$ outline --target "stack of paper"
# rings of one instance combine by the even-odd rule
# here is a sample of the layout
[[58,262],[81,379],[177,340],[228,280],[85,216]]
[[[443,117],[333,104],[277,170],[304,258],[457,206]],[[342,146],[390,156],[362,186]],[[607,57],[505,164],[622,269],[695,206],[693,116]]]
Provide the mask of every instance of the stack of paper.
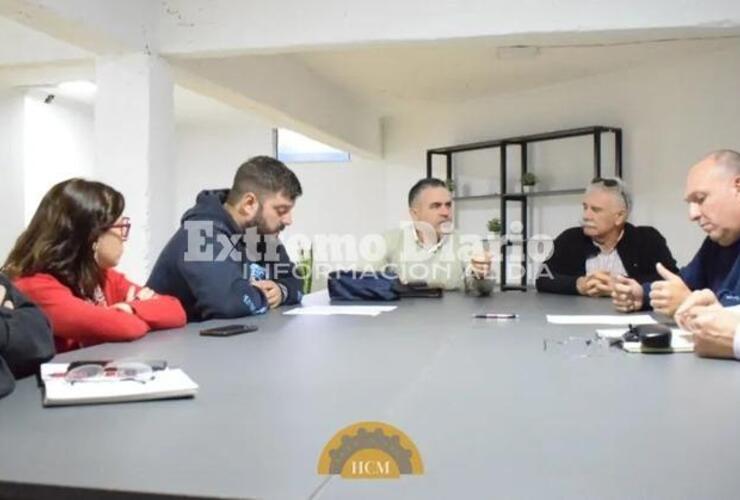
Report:
[[79,382],[71,383],[65,380],[64,375],[69,365],[68,363],[46,363],[41,365],[41,375],[44,386],[44,406],[54,406],[121,402],[192,397],[197,393],[198,385],[181,370],[169,368],[154,372],[154,378],[145,382],[130,380],[124,380],[93,382]]
[[547,322],[555,324],[580,324],[613,325],[630,325],[655,324],[656,322],[650,315],[644,314],[639,315],[547,315]]
[[327,306],[310,306],[298,307],[285,312],[284,315],[347,315],[370,316],[377,316],[384,312],[388,312],[394,310],[397,306],[354,305],[329,305]]

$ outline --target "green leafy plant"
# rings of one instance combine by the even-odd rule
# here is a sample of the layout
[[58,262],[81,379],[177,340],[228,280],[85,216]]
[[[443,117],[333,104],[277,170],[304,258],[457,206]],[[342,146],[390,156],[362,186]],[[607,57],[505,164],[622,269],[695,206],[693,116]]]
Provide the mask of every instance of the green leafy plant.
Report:
[[487,227],[488,231],[496,234],[500,234],[502,229],[501,222],[499,218],[491,218],[487,223]]
[[312,288],[313,253],[311,247],[305,249],[301,248],[299,252],[299,259],[297,263],[295,271],[297,276],[302,280],[302,292],[304,295],[310,293]]
[[450,192],[454,192],[456,185],[455,181],[452,179],[447,179],[445,182],[447,188]]
[[534,186],[537,182],[537,178],[534,173],[528,172],[524,174],[523,175],[521,181],[522,185],[525,186]]

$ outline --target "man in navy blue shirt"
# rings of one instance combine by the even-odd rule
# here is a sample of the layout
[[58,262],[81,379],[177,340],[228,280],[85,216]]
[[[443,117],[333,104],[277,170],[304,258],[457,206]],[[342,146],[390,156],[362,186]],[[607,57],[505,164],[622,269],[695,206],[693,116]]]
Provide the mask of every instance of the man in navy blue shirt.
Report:
[[614,304],[619,311],[628,312],[649,307],[671,317],[693,290],[708,289],[714,293],[723,306],[734,306],[740,304],[740,213],[740,153],[730,150],[720,150],[710,154],[690,169],[686,184],[685,199],[689,207],[689,218],[697,223],[708,235],[696,255],[687,266],[681,269],[679,274],[672,273],[659,264],[655,266],[663,280],[641,284],[629,278],[619,278],[613,295]]
[[302,193],[300,182],[293,172],[279,160],[265,156],[258,156],[248,160],[238,168],[231,189],[204,190],[197,196],[196,204],[183,215],[182,224],[162,251],[146,285],[161,294],[177,296],[186,311],[189,321],[199,321],[215,318],[230,318],[261,314],[279,306],[300,303],[302,296],[302,282],[295,272],[295,268],[277,235],[292,222],[292,212],[296,200]]

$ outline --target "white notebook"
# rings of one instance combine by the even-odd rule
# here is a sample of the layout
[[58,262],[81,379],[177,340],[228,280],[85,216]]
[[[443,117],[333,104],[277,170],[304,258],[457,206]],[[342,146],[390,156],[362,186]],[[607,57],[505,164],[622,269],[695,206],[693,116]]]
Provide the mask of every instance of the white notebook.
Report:
[[144,382],[125,380],[101,382],[80,382],[72,384],[64,379],[63,374],[67,371],[68,363],[46,363],[41,365],[41,375],[44,386],[43,406],[56,406],[123,402],[193,397],[197,392],[198,386],[182,369],[170,368],[154,372],[154,379]]

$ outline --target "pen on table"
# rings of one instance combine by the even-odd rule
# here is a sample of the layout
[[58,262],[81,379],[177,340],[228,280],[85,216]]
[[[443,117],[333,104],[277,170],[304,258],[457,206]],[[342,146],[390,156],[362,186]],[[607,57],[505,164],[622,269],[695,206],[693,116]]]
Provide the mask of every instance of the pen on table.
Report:
[[476,318],[485,319],[516,319],[519,317],[518,314],[512,313],[478,313],[473,315],[475,319]]

